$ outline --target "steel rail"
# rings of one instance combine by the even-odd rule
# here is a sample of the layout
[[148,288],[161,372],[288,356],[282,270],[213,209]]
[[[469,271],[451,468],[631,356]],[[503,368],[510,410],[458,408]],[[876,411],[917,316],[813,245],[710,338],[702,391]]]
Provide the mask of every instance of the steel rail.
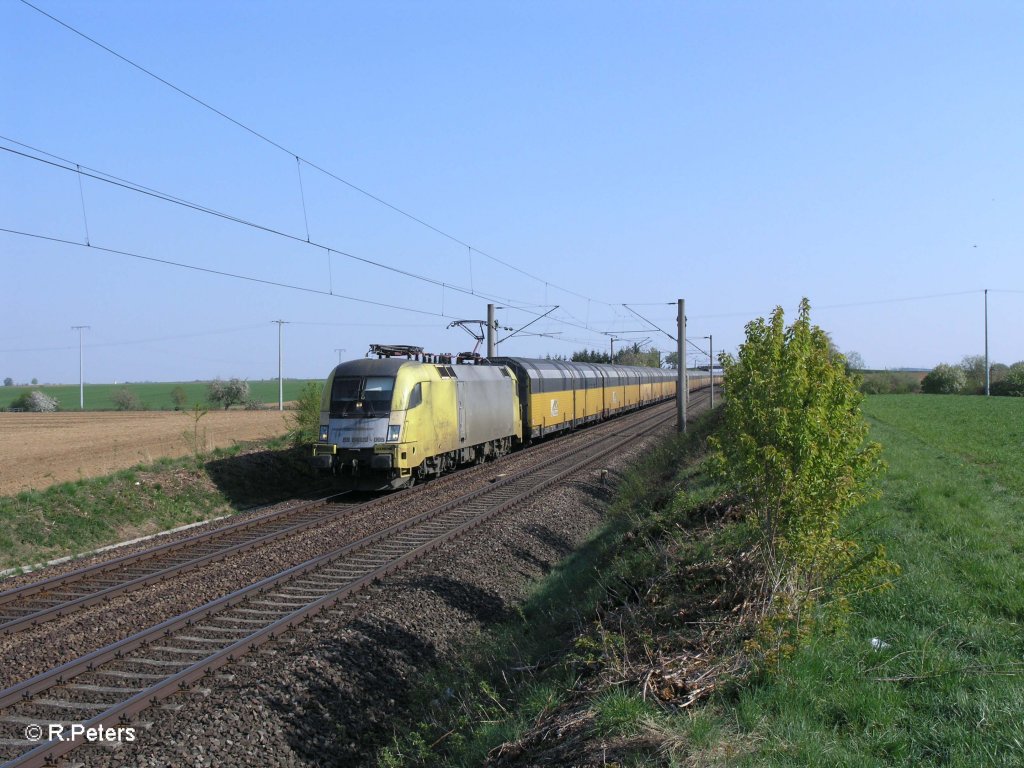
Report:
[[[301,576],[325,572],[327,566],[351,554],[363,553],[372,560],[370,552],[373,544],[390,540],[421,525],[453,512],[454,518],[440,534],[430,529],[422,541],[414,537],[403,554],[388,557],[338,586],[332,586],[328,592],[191,664],[155,684],[110,707],[81,724],[87,728],[116,721],[122,723],[147,708],[333,604],[486,522],[492,517],[528,499],[556,482],[605,456],[639,436],[632,430],[655,422],[655,428],[675,415],[656,408],[654,414],[628,426],[632,431],[619,430],[563,454],[560,459],[539,468],[528,469],[441,505],[334,551],[315,558],[71,662],[0,692],[0,708],[9,708],[20,701],[32,705],[32,697],[85,673],[103,674],[100,666],[111,661],[134,662],[127,654],[136,649],[150,646],[157,638],[174,642],[173,633],[183,627],[194,633],[201,630],[199,623],[263,596],[259,603],[280,607],[291,603],[274,604],[273,587],[296,581]],[[42,743],[9,762],[5,766],[44,765],[81,744],[69,741],[55,741]],[[463,509],[488,496],[498,496],[494,503],[485,504],[483,510],[460,519]],[[524,478],[545,474],[543,480],[523,486]],[[267,609],[247,608],[248,614],[272,613]],[[171,662],[143,659],[150,664],[175,665]],[[179,648],[149,648],[172,652],[188,652]],[[358,570],[358,566],[345,566],[346,570]],[[296,598],[294,594],[284,593],[284,598]],[[52,707],[53,701],[39,704]],[[314,587],[302,587],[307,593]]]
[[219,539],[230,538],[257,528],[274,525],[316,509],[327,508],[326,513],[233,544],[228,542],[210,552],[107,586],[108,582],[100,582],[100,588],[13,618],[7,617],[0,625],[0,633],[9,634],[26,629],[86,607],[107,601],[118,595],[150,585],[301,532],[376,504],[379,500],[331,510],[329,505],[346,494],[342,493],[272,513],[256,519],[248,519],[229,526],[111,561],[47,580],[51,585],[38,587],[47,582],[37,582],[25,587],[33,590],[26,594],[13,590],[3,593],[10,601],[22,596],[27,600],[40,593],[52,593],[64,586],[66,577],[82,574],[71,582],[80,586],[105,575],[113,577],[139,562],[151,563],[172,554],[214,543]]
[[[242,520],[205,532],[21,586],[0,593],[0,634],[10,634],[30,628],[78,610],[108,601],[117,596],[154,584],[283,538],[383,502],[379,499],[346,509],[333,511],[293,525],[271,531],[263,536],[244,539],[236,544],[230,543],[233,538],[259,527],[279,525],[288,518],[299,516],[332,503],[346,494],[341,493]],[[185,550],[204,548],[219,541],[221,545],[210,552],[180,561],[173,561],[175,555],[180,556]],[[117,576],[142,565],[144,573],[123,579]],[[71,595],[55,600],[45,597],[69,589]],[[389,502],[400,494],[408,493],[412,489],[405,489],[386,497]],[[173,559],[170,565],[161,568],[157,563],[164,558]],[[91,581],[99,587],[82,590]],[[120,582],[111,584],[103,576],[109,576]],[[598,426],[614,425],[615,421],[607,421]],[[29,602],[28,607],[18,606],[18,602]],[[32,602],[44,604],[33,607]]]
[[331,495],[282,510],[278,510],[249,518],[209,531],[109,560],[0,592],[0,605],[42,592],[50,591],[67,586],[83,579],[143,562],[157,555],[162,555],[228,534],[243,531],[249,528],[261,525],[276,518],[291,515],[330,502],[340,494]]

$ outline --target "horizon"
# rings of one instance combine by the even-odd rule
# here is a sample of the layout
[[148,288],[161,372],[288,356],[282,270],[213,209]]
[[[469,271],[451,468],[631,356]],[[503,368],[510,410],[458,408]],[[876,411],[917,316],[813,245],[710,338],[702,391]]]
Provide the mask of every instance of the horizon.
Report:
[[0,9],[6,105],[0,148],[0,249],[7,323],[0,337],[0,378],[77,380],[81,339],[87,379],[106,380],[276,379],[280,331],[286,374],[328,371],[339,353],[355,357],[372,342],[409,343],[456,354],[472,343],[451,321],[485,316],[487,302],[498,304],[504,355],[540,357],[633,342],[672,352],[676,298],[686,299],[690,364],[707,360],[707,335],[718,350],[736,351],[746,323],[783,305],[790,321],[802,296],[811,299],[812,320],[872,369],[930,368],[984,352],[986,313],[991,360],[1024,360],[1024,260],[1020,259],[1024,160],[1016,145],[1024,115],[1024,52],[1018,42],[1024,7],[1010,2],[919,6],[695,5],[562,2],[542,7],[508,3],[284,4],[239,7],[186,0],[170,5],[49,0],[39,6],[76,32],[17,1]]

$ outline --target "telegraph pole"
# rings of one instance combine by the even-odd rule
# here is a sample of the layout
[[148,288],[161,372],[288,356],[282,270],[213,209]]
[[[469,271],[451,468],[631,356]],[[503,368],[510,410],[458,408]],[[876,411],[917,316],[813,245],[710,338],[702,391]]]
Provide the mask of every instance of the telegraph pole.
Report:
[[72,326],[71,330],[78,330],[79,334],[80,348],[80,410],[84,410],[84,397],[83,352],[82,331],[86,329],[91,329],[91,327],[86,325],[80,326]]
[[709,354],[710,362],[709,366],[710,384],[710,407],[713,411],[714,405],[714,367],[713,344],[713,335],[708,335],[709,343]]
[[677,411],[678,423],[677,432],[686,433],[686,415],[688,394],[686,377],[685,356],[686,327],[685,314],[685,299],[678,299],[677,304],[678,315],[677,320],[678,324],[677,343],[678,374],[677,391]]
[[283,411],[283,401],[282,346],[282,326],[288,322],[283,320],[276,320],[270,322],[277,323],[279,328],[278,349],[278,362],[279,384],[279,411]]
[[335,350],[338,354],[338,361],[340,365],[342,362],[342,356],[341,358],[342,353],[346,352],[347,350],[343,348],[336,348]]
[[989,356],[988,333],[988,321],[987,298],[988,289],[984,289],[984,313],[985,321],[984,325],[985,337],[985,395],[990,397],[990,371]]

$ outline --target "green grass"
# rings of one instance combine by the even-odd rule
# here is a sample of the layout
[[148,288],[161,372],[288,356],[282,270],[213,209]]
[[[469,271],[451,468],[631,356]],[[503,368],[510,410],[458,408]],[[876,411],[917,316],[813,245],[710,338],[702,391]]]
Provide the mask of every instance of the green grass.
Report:
[[[588,628],[608,595],[657,572],[664,566],[642,547],[637,552],[624,542],[638,530],[635,508],[670,505],[679,490],[674,478],[693,479],[688,469],[679,474],[680,461],[702,453],[705,426],[653,450],[644,464],[629,472],[620,487],[609,519],[585,544],[552,570],[517,611],[517,618],[488,628],[481,638],[469,645],[453,663],[428,672],[404,704],[410,716],[394,719],[392,743],[377,747],[376,764],[388,768],[419,766],[479,766],[496,746],[516,740],[561,707],[576,707],[572,693],[580,678],[601,666],[605,657],[622,649],[622,638],[613,632],[596,635]],[[658,706],[632,689],[610,686],[582,709],[589,712],[587,731],[598,739],[628,740],[662,720]],[[678,725],[683,738],[704,739],[719,726],[703,718]],[[656,515],[639,525],[638,541],[651,533],[644,526],[660,527],[665,521]],[[648,765],[649,754],[641,750],[627,765]],[[707,499],[695,479],[695,504]]]
[[[686,626],[671,623],[692,614],[695,599],[719,599],[713,568],[702,585],[703,566],[750,544],[744,526],[735,524],[700,537],[684,523],[721,491],[695,468],[668,474],[657,460],[636,472],[622,490],[619,515],[582,550],[553,572],[523,609],[523,621],[499,628],[466,656],[463,665],[435,672],[410,704],[419,721],[396,723],[393,744],[377,752],[380,766],[477,765],[501,741],[515,741],[542,717],[561,708],[590,712],[590,742],[615,744],[620,765],[860,766],[1020,766],[1024,758],[1024,400],[953,396],[872,396],[864,403],[873,439],[882,442],[889,469],[882,481],[883,497],[858,511],[851,522],[865,542],[881,541],[902,570],[890,589],[857,596],[845,631],[814,636],[808,645],[774,669],[725,686],[710,700],[690,711],[660,712],[616,673],[625,655],[656,644],[670,653],[668,638]],[[633,627],[607,626],[603,635],[580,629],[595,614],[611,625],[638,593],[645,597],[655,638],[641,638],[642,618]],[[533,666],[538,670],[509,680],[506,670]],[[437,707],[438,691],[454,691],[448,706]]]
[[[882,442],[889,467],[881,499],[861,510],[858,522],[869,527],[903,569],[891,590],[859,598],[849,631],[840,636],[818,637],[764,683],[739,690],[734,701],[727,702],[722,715],[756,737],[757,748],[744,764],[757,766],[826,765],[846,766],[913,765],[979,766],[1024,764],[1024,569],[1024,472],[1019,464],[1024,437],[1024,401],[947,396],[876,396],[865,403],[873,438]],[[889,647],[873,650],[871,638],[883,640]]]
[[15,568],[78,553],[106,545],[299,495],[313,492],[324,483],[315,478],[300,449],[288,449],[280,438],[251,446],[248,453],[241,444],[197,457],[165,459],[149,465],[141,465],[105,477],[58,484],[41,491],[33,491],[0,498],[0,569]]
[[[85,410],[116,410],[114,395],[124,388],[134,392],[145,410],[172,410],[176,407],[171,393],[178,385],[184,389],[187,397],[185,408],[190,408],[194,403],[207,404],[208,382],[147,382],[120,384],[86,384],[84,388]],[[79,385],[0,386],[0,409],[9,407],[11,403],[25,393],[38,390],[58,399],[60,410],[79,410],[80,394]],[[250,398],[266,403],[277,403],[279,394],[279,385],[277,379],[249,381]],[[285,379],[283,383],[283,393],[285,402],[295,400],[308,380]]]

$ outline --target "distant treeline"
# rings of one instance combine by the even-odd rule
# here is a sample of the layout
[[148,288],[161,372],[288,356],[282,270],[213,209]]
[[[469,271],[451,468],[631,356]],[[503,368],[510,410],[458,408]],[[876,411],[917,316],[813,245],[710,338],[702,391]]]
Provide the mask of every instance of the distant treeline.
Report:
[[[867,394],[906,394],[920,392],[931,394],[985,394],[985,359],[983,355],[965,356],[959,364],[940,364],[927,373],[907,371],[863,372],[860,389]],[[1008,365],[994,362],[989,368],[990,394],[997,396],[1024,396],[1024,360]]]

